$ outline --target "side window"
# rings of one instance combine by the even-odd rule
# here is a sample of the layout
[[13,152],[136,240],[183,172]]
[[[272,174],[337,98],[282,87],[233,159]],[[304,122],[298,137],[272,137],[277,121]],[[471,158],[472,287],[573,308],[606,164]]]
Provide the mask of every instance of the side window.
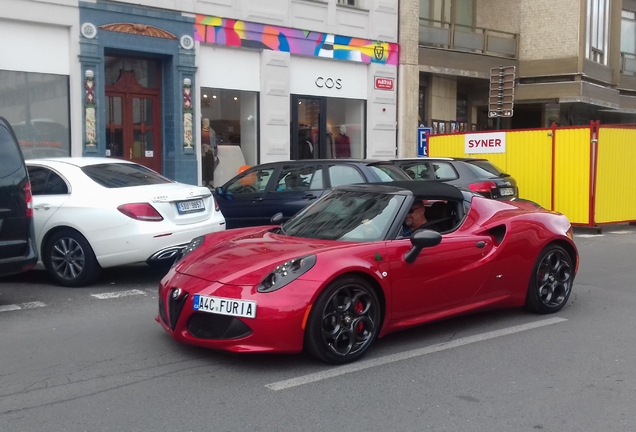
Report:
[[322,182],[322,174],[321,170],[312,165],[307,166],[283,166],[283,167],[280,173],[275,191],[303,191],[313,189],[323,189]]
[[333,165],[329,167],[329,175],[332,187],[337,187],[337,186],[353,184],[358,183],[365,183],[365,180],[362,174],[354,167],[350,165]]
[[32,193],[35,197],[35,195],[44,195],[47,178],[48,178],[49,170],[39,167],[27,167],[31,184]]
[[404,167],[404,171],[414,180],[430,180],[435,178],[431,174],[431,170],[429,167],[428,163],[422,163],[420,164],[415,164]]
[[48,180],[46,184],[45,193],[48,195],[61,195],[69,193],[67,185],[65,181],[55,172],[51,171],[49,175]]
[[21,168],[23,163],[21,154],[19,149],[16,145],[8,129],[7,129],[0,123],[0,178],[8,176]]
[[66,182],[56,173],[44,167],[28,167],[29,176],[31,181],[32,193],[34,196],[41,195],[55,195],[68,194],[68,188]]
[[451,164],[447,163],[435,162],[433,166],[435,174],[435,179],[440,180],[451,180],[459,178]]
[[266,189],[267,185],[273,174],[274,170],[272,167],[267,169],[253,170],[245,171],[242,175],[228,186],[226,192],[234,194],[245,194],[262,192]]

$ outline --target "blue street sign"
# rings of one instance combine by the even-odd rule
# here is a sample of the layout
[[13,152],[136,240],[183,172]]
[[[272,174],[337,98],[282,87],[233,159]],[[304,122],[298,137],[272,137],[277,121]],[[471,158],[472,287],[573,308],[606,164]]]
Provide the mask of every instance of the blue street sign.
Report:
[[428,153],[427,148],[427,140],[428,136],[432,133],[432,128],[428,127],[418,127],[417,146],[417,157],[426,157]]

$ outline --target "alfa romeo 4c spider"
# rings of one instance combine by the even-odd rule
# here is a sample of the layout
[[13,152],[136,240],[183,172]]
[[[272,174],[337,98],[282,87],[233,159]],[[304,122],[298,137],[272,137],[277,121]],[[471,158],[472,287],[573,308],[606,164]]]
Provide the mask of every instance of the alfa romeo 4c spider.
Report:
[[[157,321],[177,341],[214,349],[242,353],[275,352],[295,353],[303,350],[328,363],[341,364],[357,360],[367,352],[377,338],[402,329],[466,313],[495,308],[522,307],[539,314],[554,313],[565,306],[570,296],[578,264],[578,256],[570,223],[564,215],[549,211],[532,202],[523,200],[498,201],[437,182],[394,182],[390,184],[369,184],[338,187],[282,224],[229,230],[195,238],[160,283]],[[428,222],[409,234],[402,226],[411,209],[423,205]]]

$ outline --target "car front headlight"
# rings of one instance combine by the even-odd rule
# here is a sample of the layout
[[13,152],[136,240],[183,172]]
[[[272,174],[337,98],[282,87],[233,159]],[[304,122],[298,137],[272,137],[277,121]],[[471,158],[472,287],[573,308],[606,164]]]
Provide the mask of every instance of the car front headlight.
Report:
[[284,263],[278,266],[263,279],[259,285],[257,291],[263,293],[273,292],[285,286],[310,270],[316,263],[316,255],[304,256],[306,257],[295,258]]
[[181,252],[174,261],[173,266],[175,265],[184,258],[184,257],[198,248],[202,245],[205,239],[205,236],[200,236],[193,239],[192,240]]

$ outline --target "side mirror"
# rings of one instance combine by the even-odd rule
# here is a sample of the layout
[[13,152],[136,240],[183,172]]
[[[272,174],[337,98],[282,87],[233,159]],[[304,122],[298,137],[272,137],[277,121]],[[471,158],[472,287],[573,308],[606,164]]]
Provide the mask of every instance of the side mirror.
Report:
[[283,214],[282,212],[278,212],[272,216],[270,220],[271,224],[275,225],[279,224],[282,220],[283,218]]
[[423,229],[415,231],[411,236],[410,240],[413,246],[405,255],[404,259],[408,263],[414,262],[422,249],[426,247],[432,247],[441,243],[442,237],[440,233],[430,230]]

